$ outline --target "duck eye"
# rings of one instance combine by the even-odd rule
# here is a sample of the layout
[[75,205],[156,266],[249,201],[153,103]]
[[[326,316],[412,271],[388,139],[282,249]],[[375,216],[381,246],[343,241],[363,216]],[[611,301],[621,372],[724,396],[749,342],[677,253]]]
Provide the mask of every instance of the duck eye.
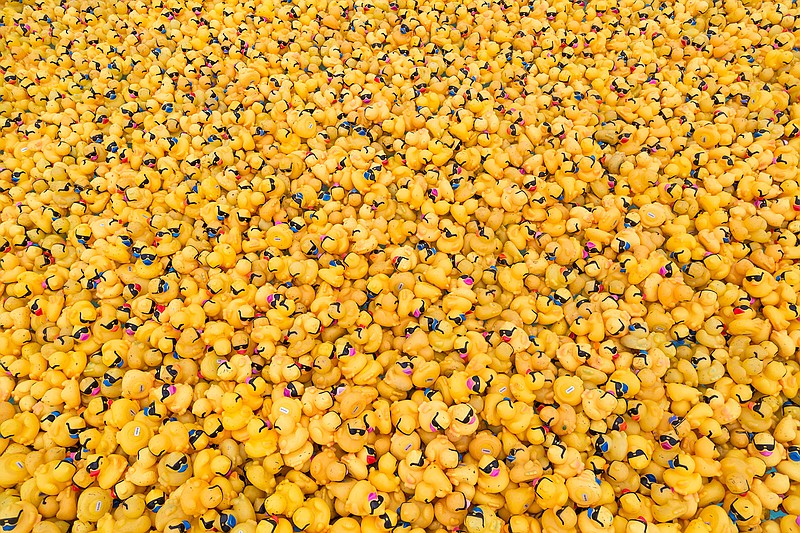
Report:
[[83,388],[82,392],[87,395],[92,393],[96,388],[97,386],[97,382],[93,379]]
[[237,522],[236,517],[232,514],[226,512],[220,513],[220,526],[223,531],[227,532],[231,530],[235,527]]
[[3,519],[0,519],[0,527],[4,531],[13,531],[16,527],[22,514],[22,510],[20,510],[16,517]]
[[193,429],[189,431],[189,439],[190,443],[194,444],[195,443],[201,438],[203,434],[202,430]]
[[729,513],[731,518],[734,523],[741,520],[742,521],[746,519],[738,512],[738,510],[734,508],[736,507],[731,506]]
[[150,510],[154,512],[156,512],[160,509],[163,504],[163,502],[158,502],[159,499],[156,499],[149,501],[146,503],[146,507]]

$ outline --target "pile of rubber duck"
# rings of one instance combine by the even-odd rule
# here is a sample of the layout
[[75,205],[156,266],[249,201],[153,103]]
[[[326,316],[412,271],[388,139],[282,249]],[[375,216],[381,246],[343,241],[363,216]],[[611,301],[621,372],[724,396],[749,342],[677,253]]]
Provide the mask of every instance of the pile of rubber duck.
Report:
[[6,0],[0,8],[0,527],[5,533],[293,533],[671,533],[800,533],[800,307],[800,8],[794,0],[469,0],[463,3],[438,0]]

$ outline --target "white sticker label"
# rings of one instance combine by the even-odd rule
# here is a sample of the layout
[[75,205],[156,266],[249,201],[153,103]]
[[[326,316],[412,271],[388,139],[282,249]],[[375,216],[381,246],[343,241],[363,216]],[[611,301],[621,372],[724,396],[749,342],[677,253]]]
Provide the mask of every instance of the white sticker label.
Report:
[[140,427],[137,426],[134,430],[133,434],[134,434],[135,437],[138,437],[140,434]]
[[97,513],[98,512],[99,512],[102,506],[102,501],[98,501],[95,508]]
[[280,407],[279,410],[281,413],[285,414],[289,414],[289,412],[288,408],[284,407]]
[[490,455],[491,451],[490,449],[483,448],[482,451],[483,453],[488,455],[489,453]]
[[571,394],[575,389],[575,387],[573,386],[571,386],[567,388],[566,391],[567,394]]
[[22,462],[18,461],[17,460],[16,464],[20,469],[24,469],[24,466]]
[[503,386],[499,391],[500,393],[504,393],[507,389],[507,387]]

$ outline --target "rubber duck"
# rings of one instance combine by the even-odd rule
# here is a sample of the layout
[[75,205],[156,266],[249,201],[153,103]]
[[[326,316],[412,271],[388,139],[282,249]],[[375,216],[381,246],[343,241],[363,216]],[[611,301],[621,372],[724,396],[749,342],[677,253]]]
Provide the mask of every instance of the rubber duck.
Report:
[[608,531],[611,529],[613,521],[613,514],[603,506],[589,508],[578,515],[578,527],[583,531]]
[[303,503],[292,515],[292,522],[296,527],[314,532],[320,532],[329,526],[331,517],[330,514],[330,509],[322,499],[318,498],[310,498]]
[[534,483],[537,504],[544,509],[550,509],[564,506],[569,498],[564,479],[557,475],[545,475]]
[[78,499],[77,510],[77,515],[78,519],[84,522],[96,522],[110,511],[112,502],[111,496],[108,490],[105,490],[98,487],[89,487],[81,493]]
[[492,509],[479,506],[473,506],[468,513],[464,521],[464,525],[469,533],[494,532],[496,533],[500,531],[503,525],[501,520]]
[[721,507],[715,506],[710,506],[701,510],[698,517],[690,522],[687,527],[694,531],[703,531],[718,527],[720,531],[733,531],[735,525]]
[[679,494],[684,495],[696,494],[702,486],[702,477],[698,474],[694,472],[695,466],[694,460],[689,454],[679,454],[676,458],[672,460],[672,467],[664,472],[664,482]]
[[37,524],[39,516],[35,506],[29,502],[14,498],[8,498],[4,499],[0,505],[0,520],[2,520],[5,528],[9,531],[18,532],[24,532],[33,531]]
[[763,507],[759,498],[751,492],[743,496],[731,494],[727,495],[723,504],[723,508],[727,508],[729,517],[737,524],[746,525],[759,520],[763,511]]

